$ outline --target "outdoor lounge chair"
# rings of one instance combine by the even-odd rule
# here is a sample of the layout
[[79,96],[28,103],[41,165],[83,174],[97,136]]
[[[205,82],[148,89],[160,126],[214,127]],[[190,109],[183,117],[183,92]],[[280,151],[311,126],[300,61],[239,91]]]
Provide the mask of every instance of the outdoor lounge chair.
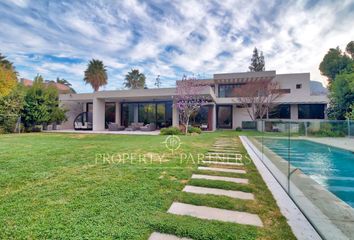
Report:
[[123,126],[118,125],[120,124],[113,123],[109,123],[108,126],[108,130],[111,131],[122,131],[126,128]]
[[141,131],[155,131],[156,130],[156,126],[155,123],[152,123],[148,124],[140,128]]
[[140,130],[140,128],[144,126],[144,123],[139,122],[137,123],[131,123],[130,127],[129,125],[128,128],[124,129],[127,131],[133,131]]

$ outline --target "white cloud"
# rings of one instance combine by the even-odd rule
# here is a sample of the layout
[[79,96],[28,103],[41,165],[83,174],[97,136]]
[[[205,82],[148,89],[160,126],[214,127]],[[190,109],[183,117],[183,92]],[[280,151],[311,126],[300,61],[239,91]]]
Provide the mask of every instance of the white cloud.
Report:
[[[264,52],[266,59],[266,68],[282,73],[291,72],[310,72],[312,79],[324,80],[318,69],[318,65],[329,48],[339,46],[343,49],[354,35],[352,24],[354,20],[354,0],[336,1],[320,1],[312,6],[306,1],[292,1],[286,2],[277,0],[265,1],[257,0],[253,1],[245,0],[240,1],[226,0],[219,3],[212,1],[176,1],[155,3],[133,0],[118,2],[91,1],[57,2],[53,1],[48,4],[38,1],[31,2],[31,7],[36,11],[25,9],[29,1],[20,0],[0,4],[1,51],[19,66],[21,76],[37,71],[50,77],[57,75],[70,77],[77,88],[86,89],[82,81],[83,72],[88,61],[93,58],[101,59],[108,68],[111,83],[106,88],[119,88],[126,72],[135,67],[146,73],[149,86],[152,87],[158,73],[169,84],[173,84],[172,78],[179,79],[183,74],[192,72],[207,75],[217,72],[226,72],[247,71],[253,48],[256,46]],[[42,57],[47,55],[70,59],[67,61],[59,61]],[[228,52],[227,57],[217,57],[221,52]],[[168,53],[166,47],[177,49]],[[38,57],[26,57],[30,53]],[[69,60],[81,58],[81,62]]]

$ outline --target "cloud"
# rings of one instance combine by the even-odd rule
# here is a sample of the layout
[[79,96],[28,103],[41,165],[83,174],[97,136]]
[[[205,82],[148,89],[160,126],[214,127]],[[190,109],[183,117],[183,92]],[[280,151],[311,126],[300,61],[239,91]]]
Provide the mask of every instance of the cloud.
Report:
[[131,68],[138,68],[146,74],[148,87],[153,87],[156,76],[160,75],[164,87],[175,85],[173,80],[180,79],[183,74],[195,74],[201,77],[210,77],[213,73],[247,71],[253,49],[255,46],[264,52],[267,70],[276,70],[280,73],[299,72],[310,72],[312,79],[324,81],[317,67],[329,48],[339,46],[343,49],[354,35],[354,0],[332,1],[319,1],[243,0],[239,1],[227,0],[221,2],[213,0],[167,1],[154,0],[148,1],[139,0],[119,1],[64,1],[6,0],[0,3],[0,52],[14,62],[21,76],[30,78],[41,72],[45,78],[66,77],[79,92],[90,91],[90,87],[82,83],[83,73],[89,60],[96,58],[102,60],[107,67],[109,75],[109,83],[104,89],[116,89],[122,87],[124,76]]

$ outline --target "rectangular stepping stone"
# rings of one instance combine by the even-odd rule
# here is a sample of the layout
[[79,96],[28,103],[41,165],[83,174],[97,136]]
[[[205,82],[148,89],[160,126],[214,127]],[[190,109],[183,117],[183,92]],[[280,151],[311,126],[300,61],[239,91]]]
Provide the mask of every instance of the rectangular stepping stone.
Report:
[[230,182],[244,184],[248,184],[248,179],[240,178],[227,177],[219,176],[206,175],[198,174],[193,174],[192,177],[192,179],[199,179],[214,180]]
[[193,240],[189,238],[181,238],[174,235],[158,233],[159,232],[153,232],[150,236],[148,240]]
[[211,148],[207,151],[210,152],[215,152],[230,153],[240,153],[240,151],[238,150],[232,150],[218,149]]
[[261,220],[258,215],[249,213],[229,210],[222,209],[203,206],[199,206],[188,204],[181,203],[177,202],[174,202],[168,211],[168,213],[179,215],[185,215],[194,217],[202,219],[215,220],[226,222],[230,222],[235,223],[263,227],[263,224]]
[[186,192],[200,194],[209,194],[221,196],[225,196],[237,199],[249,200],[253,200],[254,199],[254,195],[251,193],[241,192],[243,191],[226,190],[214,188],[210,188],[204,187],[192,186],[188,185],[184,187],[183,191]]
[[237,169],[227,169],[223,168],[209,167],[205,167],[201,166],[197,168],[199,169],[198,170],[214,171],[219,172],[225,172],[232,173],[245,174],[246,172],[245,170]]
[[243,163],[235,162],[230,162],[214,161],[202,161],[202,163],[209,164],[213,164],[224,165],[237,166],[241,166],[245,165]]
[[232,156],[239,155],[239,153],[231,152],[220,152],[212,151],[214,152],[209,152],[205,154],[208,155],[230,155]]
[[236,160],[241,161],[242,159],[242,155],[234,156],[229,156],[213,155],[207,155],[206,154],[205,159],[209,159],[214,160],[214,159],[227,160],[234,160],[238,161]]

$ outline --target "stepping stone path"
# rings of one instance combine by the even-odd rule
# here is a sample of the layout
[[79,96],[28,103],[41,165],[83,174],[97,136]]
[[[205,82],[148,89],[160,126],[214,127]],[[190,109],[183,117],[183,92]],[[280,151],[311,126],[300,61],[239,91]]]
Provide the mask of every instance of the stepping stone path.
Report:
[[[197,170],[212,171],[216,174],[228,173],[247,174],[243,168],[242,158],[238,146],[240,142],[231,138],[224,138],[226,137],[217,139],[214,145],[210,149],[202,162],[203,164],[207,164],[207,166],[199,166]],[[182,203],[178,202],[173,202],[167,213],[179,215],[191,216],[196,218],[241,224],[263,227],[263,223],[257,214],[223,209]],[[236,199],[251,201],[253,201],[255,197],[252,193],[214,188],[203,187],[188,185],[184,187],[183,192],[204,195],[208,194],[216,196],[224,196]],[[248,184],[248,178],[242,178],[228,177],[222,176],[210,175],[206,174],[193,174],[191,178],[194,179],[215,180],[220,181],[231,182],[237,184]],[[192,240],[188,238],[182,238],[172,235],[155,232],[150,236],[149,240]],[[231,167],[237,167],[242,169],[235,169]],[[213,167],[208,166],[213,164]]]
[[208,194],[217,195],[226,196],[237,199],[252,200],[254,199],[254,195],[251,193],[247,193],[240,191],[227,190],[212,188],[208,188],[204,187],[192,186],[188,185],[182,190],[185,192],[187,192],[199,194]]

